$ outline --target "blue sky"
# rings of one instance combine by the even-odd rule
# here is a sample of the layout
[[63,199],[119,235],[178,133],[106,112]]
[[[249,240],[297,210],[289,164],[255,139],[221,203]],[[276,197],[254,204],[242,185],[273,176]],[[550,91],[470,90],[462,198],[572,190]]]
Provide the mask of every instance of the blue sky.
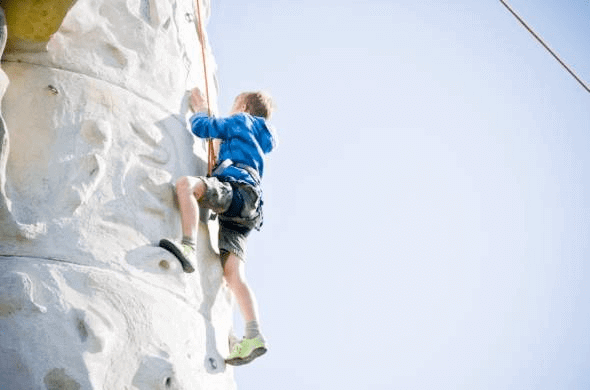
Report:
[[[280,147],[270,155],[265,177],[265,225],[261,233],[251,235],[247,274],[259,301],[263,330],[272,347],[267,355],[250,365],[235,369],[239,390],[298,389],[590,389],[590,349],[589,196],[590,96],[498,1],[288,0],[243,2],[212,0],[212,13],[207,29],[218,67],[221,111],[228,112],[234,96],[242,90],[268,89],[279,106],[272,121],[280,135]],[[589,1],[514,0],[509,3],[583,79],[590,82],[590,5]]]

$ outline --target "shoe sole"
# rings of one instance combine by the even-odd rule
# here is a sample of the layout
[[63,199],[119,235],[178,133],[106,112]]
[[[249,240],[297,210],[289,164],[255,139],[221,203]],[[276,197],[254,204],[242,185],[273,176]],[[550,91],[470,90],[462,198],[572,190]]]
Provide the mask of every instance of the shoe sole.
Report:
[[159,241],[159,246],[167,250],[173,254],[179,261],[185,273],[191,273],[196,271],[190,262],[178,248],[174,243],[167,239],[163,239]]
[[267,348],[263,347],[260,347],[253,350],[250,355],[245,358],[235,358],[228,360],[224,361],[229,365],[238,366],[246,364],[261,356],[267,352]]

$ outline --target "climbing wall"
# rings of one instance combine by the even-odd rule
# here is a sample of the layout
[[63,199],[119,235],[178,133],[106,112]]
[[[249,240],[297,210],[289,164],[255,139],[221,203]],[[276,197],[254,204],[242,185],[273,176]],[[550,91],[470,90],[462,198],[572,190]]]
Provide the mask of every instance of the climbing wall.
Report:
[[[179,238],[181,231],[173,184],[179,176],[206,173],[206,144],[192,136],[187,128],[188,108],[187,90],[197,85],[203,88],[205,81],[193,0],[1,0],[0,5],[4,10],[0,40],[4,50],[0,75],[1,110],[0,131],[0,389],[235,389],[232,370],[224,365],[222,356],[228,353],[232,303],[215,250],[214,225],[199,223],[197,272],[185,275],[175,257],[156,246],[161,237]],[[213,102],[217,101],[214,75],[208,75]],[[209,16],[208,0],[201,0],[201,15]],[[211,53],[207,50],[207,69],[216,69]]]

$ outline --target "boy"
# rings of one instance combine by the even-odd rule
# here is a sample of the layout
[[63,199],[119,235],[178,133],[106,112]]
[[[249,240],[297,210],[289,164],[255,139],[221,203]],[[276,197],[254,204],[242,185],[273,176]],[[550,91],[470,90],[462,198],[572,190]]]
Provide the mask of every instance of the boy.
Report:
[[211,177],[181,177],[175,184],[181,215],[183,238],[181,244],[164,238],[159,245],[173,252],[181,263],[185,272],[194,272],[192,262],[196,261],[195,241],[198,207],[209,208],[219,215],[219,247],[224,276],[237,301],[245,323],[245,334],[243,340],[234,346],[225,363],[233,365],[246,364],[267,351],[267,346],[259,329],[257,304],[254,296],[246,281],[244,272],[247,236],[253,228],[259,230],[262,224],[262,193],[260,183],[264,166],[264,154],[269,153],[276,146],[276,136],[272,127],[266,123],[272,112],[272,101],[266,94],[259,92],[242,93],[236,97],[229,118],[212,118],[207,116],[207,106],[199,89],[195,88],[191,93],[191,108],[195,113],[190,119],[192,133],[201,138],[213,138],[221,141],[219,148],[219,162]]

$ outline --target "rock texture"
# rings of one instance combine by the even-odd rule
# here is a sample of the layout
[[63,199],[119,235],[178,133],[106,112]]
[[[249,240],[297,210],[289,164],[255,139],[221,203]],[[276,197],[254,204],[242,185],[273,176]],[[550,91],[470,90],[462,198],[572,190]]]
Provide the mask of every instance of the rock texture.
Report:
[[[193,0],[1,0],[6,16],[0,34],[2,49],[8,38],[0,73],[0,92],[3,96],[0,123],[0,389],[234,389],[232,370],[224,365],[222,356],[228,353],[232,302],[210,234],[215,237],[214,225],[199,224],[198,271],[187,276],[172,255],[156,246],[161,237],[180,237],[180,221],[172,183],[181,175],[206,173],[205,143],[191,135],[187,127],[187,89],[205,84]],[[208,15],[208,1],[204,0],[202,15]],[[208,52],[208,69],[214,69],[212,57]]]

